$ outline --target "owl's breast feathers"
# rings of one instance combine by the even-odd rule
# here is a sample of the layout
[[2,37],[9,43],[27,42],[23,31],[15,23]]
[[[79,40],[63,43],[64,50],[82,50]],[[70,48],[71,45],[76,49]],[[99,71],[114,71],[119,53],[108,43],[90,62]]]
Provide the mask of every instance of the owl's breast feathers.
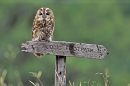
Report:
[[[54,27],[55,26],[54,23],[54,19],[51,19],[50,17],[50,21],[42,20],[44,21],[39,21],[36,19],[35,18],[33,24],[33,28],[32,31],[33,29],[32,34],[34,41],[35,39],[38,40],[48,40],[52,39]],[[51,38],[50,39],[50,37],[51,37]]]

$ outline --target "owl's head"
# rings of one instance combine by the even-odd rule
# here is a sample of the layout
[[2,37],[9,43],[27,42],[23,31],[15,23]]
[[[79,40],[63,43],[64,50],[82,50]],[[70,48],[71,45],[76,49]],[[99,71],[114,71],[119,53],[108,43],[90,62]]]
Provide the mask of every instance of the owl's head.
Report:
[[35,19],[36,17],[38,21],[43,21],[44,20],[49,21],[49,20],[54,18],[54,16],[52,10],[49,8],[47,8],[43,7],[39,9],[36,14]]

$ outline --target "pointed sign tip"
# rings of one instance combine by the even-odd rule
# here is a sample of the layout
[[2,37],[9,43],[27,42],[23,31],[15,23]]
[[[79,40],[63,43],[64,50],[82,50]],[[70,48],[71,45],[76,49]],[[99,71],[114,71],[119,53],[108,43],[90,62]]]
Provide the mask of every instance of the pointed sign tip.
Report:
[[107,56],[109,53],[110,52],[107,52]]

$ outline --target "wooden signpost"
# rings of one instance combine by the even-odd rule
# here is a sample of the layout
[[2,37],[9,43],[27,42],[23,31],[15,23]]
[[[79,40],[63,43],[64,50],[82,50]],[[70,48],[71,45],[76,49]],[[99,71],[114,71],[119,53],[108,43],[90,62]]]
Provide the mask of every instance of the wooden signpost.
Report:
[[27,41],[27,42],[22,44],[23,52],[35,53],[39,53],[49,55],[54,55],[56,56],[55,67],[55,86],[66,86],[66,56],[72,57],[70,56],[81,58],[88,58],[101,59],[105,57],[105,56],[109,54],[108,53],[107,49],[102,45],[93,44],[77,43],[72,42],[58,41],[44,42],[46,41]]

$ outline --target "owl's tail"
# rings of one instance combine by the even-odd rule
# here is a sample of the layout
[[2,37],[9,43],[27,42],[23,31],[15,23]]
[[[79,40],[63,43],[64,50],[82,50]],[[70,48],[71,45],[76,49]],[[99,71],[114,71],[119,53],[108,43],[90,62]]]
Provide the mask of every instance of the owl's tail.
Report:
[[44,55],[45,54],[35,53],[34,54],[35,56],[39,58],[43,57]]

